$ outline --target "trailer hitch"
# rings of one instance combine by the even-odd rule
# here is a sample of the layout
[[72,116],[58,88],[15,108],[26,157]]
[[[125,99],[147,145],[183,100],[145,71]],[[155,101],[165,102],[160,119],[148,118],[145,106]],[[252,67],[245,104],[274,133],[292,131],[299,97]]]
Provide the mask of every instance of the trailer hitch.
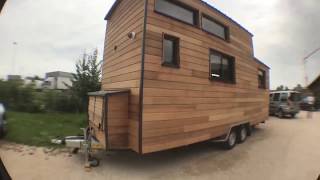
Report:
[[89,128],[82,128],[84,136],[68,136],[61,139],[53,139],[52,138],[51,143],[55,144],[64,145],[68,148],[73,148],[72,152],[76,153],[80,150],[84,151],[85,159],[85,168],[96,167],[99,165],[99,160],[91,155],[93,150],[99,150],[103,149],[103,147],[98,141],[95,137],[92,136]]

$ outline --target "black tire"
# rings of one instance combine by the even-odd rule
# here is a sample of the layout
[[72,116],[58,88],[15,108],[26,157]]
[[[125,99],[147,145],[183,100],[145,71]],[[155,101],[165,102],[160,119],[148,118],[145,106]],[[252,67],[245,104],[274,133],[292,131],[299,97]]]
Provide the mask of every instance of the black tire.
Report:
[[228,137],[226,142],[223,143],[223,145],[226,150],[230,150],[234,148],[236,146],[237,142],[237,133],[236,131],[232,129]]
[[100,163],[100,160],[96,158],[92,157],[90,157],[89,162],[91,167],[98,167]]
[[245,128],[247,128],[247,132],[248,136],[251,136],[252,135],[253,127],[254,126],[249,125]]
[[277,114],[278,118],[283,119],[284,118],[284,114],[282,110],[280,109]]
[[241,126],[238,131],[237,139],[238,143],[244,143],[246,140],[248,136],[248,132],[246,127],[245,126]]
[[296,116],[296,114],[294,112],[292,115],[291,113],[291,118],[293,118],[293,120]]

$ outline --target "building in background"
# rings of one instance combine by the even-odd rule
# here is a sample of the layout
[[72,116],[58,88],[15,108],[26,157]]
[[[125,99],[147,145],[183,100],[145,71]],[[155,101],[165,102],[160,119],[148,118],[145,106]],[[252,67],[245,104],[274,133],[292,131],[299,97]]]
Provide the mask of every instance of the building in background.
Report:
[[3,7],[6,1],[7,0],[0,0],[0,14],[1,12]]
[[37,76],[33,77],[26,77],[24,80],[24,85],[33,85],[34,87],[34,89],[39,90],[41,90],[43,88],[44,80],[44,79]]
[[308,87],[309,90],[312,91],[312,92],[316,98],[316,101],[315,106],[318,110],[320,107],[320,74]]
[[54,71],[56,72],[52,72],[46,73],[46,74],[43,85],[43,88],[48,89],[60,90],[64,90],[68,89],[68,86],[72,86],[72,84],[73,74],[71,73],[59,71]]
[[8,75],[7,78],[8,81],[23,81],[22,77],[20,76],[22,75]]

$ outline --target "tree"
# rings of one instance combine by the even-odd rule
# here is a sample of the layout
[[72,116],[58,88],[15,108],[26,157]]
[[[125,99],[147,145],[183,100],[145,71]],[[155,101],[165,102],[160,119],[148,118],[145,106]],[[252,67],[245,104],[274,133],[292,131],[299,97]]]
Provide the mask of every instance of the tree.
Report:
[[286,86],[282,85],[279,86],[275,89],[278,91],[282,91],[286,90],[286,91],[290,89]]
[[99,91],[101,87],[101,62],[98,62],[97,59],[98,54],[98,50],[96,49],[90,54],[84,53],[82,57],[76,64],[76,74],[73,75],[72,86],[68,88],[70,88],[74,95],[78,97],[79,101],[80,109],[78,110],[82,111],[87,110],[88,104],[88,92],[90,92]]
[[298,84],[295,88],[294,86],[294,90],[293,88],[294,91],[303,92],[304,89],[303,88],[301,85],[302,84]]

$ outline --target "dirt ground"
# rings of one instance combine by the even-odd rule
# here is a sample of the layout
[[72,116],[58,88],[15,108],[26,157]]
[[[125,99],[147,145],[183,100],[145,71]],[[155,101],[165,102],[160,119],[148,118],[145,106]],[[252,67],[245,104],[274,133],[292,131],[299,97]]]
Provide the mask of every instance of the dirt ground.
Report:
[[1,142],[0,155],[14,180],[85,180],[89,179],[102,180],[117,180],[128,179],[132,180],[155,179],[173,180],[174,179],[187,179],[252,180],[316,180],[320,173],[320,112],[313,113],[313,119],[306,119],[306,114],[302,113],[295,119],[279,119],[272,117],[267,123],[260,126],[256,129],[253,135],[243,144],[239,145],[234,149],[230,151],[224,151],[218,146],[211,143],[203,143],[164,152],[143,156],[142,157],[132,152],[123,151],[119,152],[98,153],[97,155],[101,160],[101,165],[86,172],[83,167],[83,154],[71,155],[65,150],[54,150],[22,146],[5,142]]

